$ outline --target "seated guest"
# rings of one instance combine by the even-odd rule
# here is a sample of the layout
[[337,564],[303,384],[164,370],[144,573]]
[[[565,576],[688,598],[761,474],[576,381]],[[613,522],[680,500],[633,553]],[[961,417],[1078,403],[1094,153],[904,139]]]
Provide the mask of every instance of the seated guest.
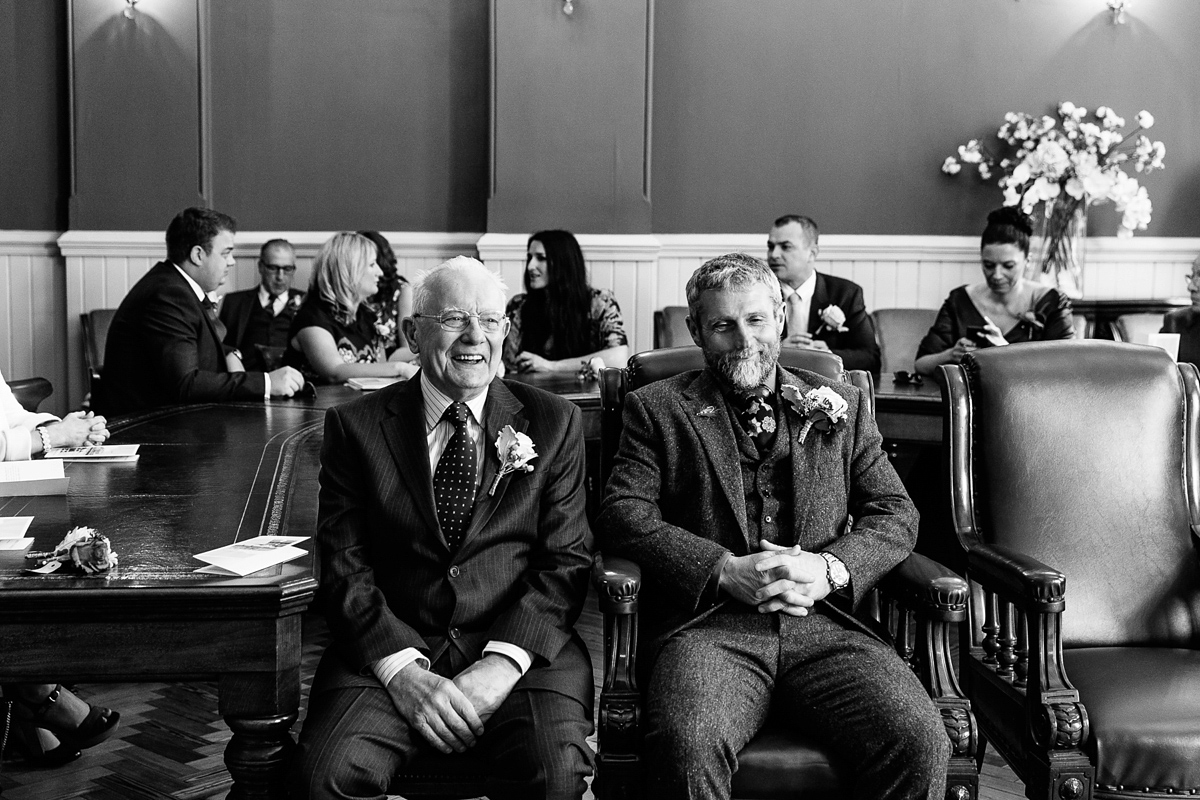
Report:
[[1161,333],[1180,333],[1180,339],[1177,361],[1200,365],[1200,255],[1193,261],[1191,271],[1187,279],[1187,288],[1192,300],[1192,306],[1169,311],[1164,317]]
[[376,293],[382,272],[378,265],[375,245],[367,238],[354,232],[337,233],[323,244],[315,257],[309,292],[293,321],[283,363],[301,370],[307,380],[317,383],[340,383],[354,377],[410,377],[418,370],[414,365],[402,361],[399,352],[389,361],[384,348],[384,334],[379,328],[375,314],[363,302]]
[[[404,321],[406,336],[421,365],[420,379],[392,386],[327,411],[321,460],[318,532],[327,615],[333,638],[316,671],[293,774],[292,798],[381,798],[392,777],[416,757],[472,751],[488,769],[490,799],[580,798],[592,761],[586,738],[591,729],[593,678],[587,650],[573,627],[584,603],[589,570],[581,413],[574,404],[530,386],[496,379],[508,323],[502,312],[507,292],[500,278],[475,260],[458,256],[417,278],[413,314]],[[530,472],[499,461],[495,444],[502,432],[516,433],[535,449]]]
[[[647,798],[729,798],[738,754],[773,712],[800,734],[826,742],[853,777],[852,798],[942,798],[950,745],[939,714],[914,673],[880,636],[851,613],[878,581],[910,553],[916,541],[918,515],[881,446],[881,436],[860,390],[806,371],[783,369],[777,364],[784,313],[779,282],[766,263],[736,252],[702,264],[687,282],[688,328],[708,366],[651,384],[627,395],[621,440],[598,520],[597,541],[606,554],[636,559],[644,577],[640,624],[648,646],[638,661],[646,687]],[[797,409],[810,392],[824,393],[841,418],[819,431]]]
[[378,291],[363,303],[376,314],[376,326],[381,331],[386,352],[390,358],[398,351],[400,360],[415,361],[415,355],[409,349],[403,333],[402,320],[412,314],[412,296],[411,287],[405,277],[398,272],[397,259],[388,240],[377,231],[359,231],[359,234],[371,240],[376,247],[378,264],[382,272]]
[[62,421],[52,414],[30,412],[22,407],[0,374],[0,461],[27,460],[49,448],[60,447],[76,447],[88,445],[101,445],[108,437],[105,418],[88,412],[70,412]]
[[[43,753],[31,734],[20,737],[30,759],[45,765],[64,762],[74,756],[77,751],[97,744],[111,736],[119,724],[120,714],[104,707],[92,707],[61,686],[50,684],[9,684],[4,687],[4,698],[13,701],[14,718],[18,725],[49,730],[61,744],[59,749]],[[72,412],[61,420],[51,414],[30,412],[22,407],[0,374],[0,461],[27,460],[49,448],[101,445],[108,437],[105,418],[82,412]]]
[[1029,218],[1015,207],[1003,207],[990,213],[981,240],[981,259],[984,281],[955,288],[943,304],[933,325],[919,346],[914,368],[921,374],[934,375],[939,365],[960,362],[964,355],[978,348],[1031,341],[1070,339],[1075,337],[1070,300],[1056,289],[1025,279],[1032,228]]
[[512,327],[505,345],[505,366],[519,372],[578,372],[582,363],[598,357],[609,367],[624,367],[629,355],[620,309],[611,291],[588,286],[585,260],[577,240],[567,231],[551,230],[534,233],[527,242],[527,262],[524,278],[525,293],[516,295],[506,307]]
[[226,353],[224,328],[208,295],[223,283],[234,263],[233,252],[236,223],[231,217],[211,209],[189,208],[179,213],[171,222],[166,232],[167,260],[157,264],[131,288],[112,319],[106,342],[103,381],[93,402],[97,409],[110,416],[181,403],[198,402],[264,400],[274,396],[291,396],[303,386],[303,377],[289,366],[268,372],[246,371],[235,353]]
[[842,358],[844,369],[858,369],[878,373],[881,365],[881,356],[873,325],[866,311],[862,288],[854,282],[815,271],[819,233],[815,222],[809,217],[792,214],[776,219],[768,237],[768,264],[779,280],[784,295],[785,327],[782,345],[830,351]]
[[295,252],[291,244],[284,239],[272,239],[262,246],[257,264],[261,280],[259,286],[254,289],[227,293],[221,303],[219,318],[226,328],[225,344],[238,352],[246,370],[269,370],[279,366],[284,351],[291,322],[303,298],[303,292],[291,288],[296,268]]

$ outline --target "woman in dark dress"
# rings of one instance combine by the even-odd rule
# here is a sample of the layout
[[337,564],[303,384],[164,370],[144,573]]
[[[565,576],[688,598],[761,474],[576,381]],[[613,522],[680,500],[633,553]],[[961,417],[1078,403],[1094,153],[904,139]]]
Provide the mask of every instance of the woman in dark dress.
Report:
[[955,288],[944,302],[933,325],[920,344],[915,363],[916,372],[932,376],[942,364],[959,363],[965,354],[981,347],[1001,346],[1015,343],[1074,338],[1070,300],[1056,289],[1025,279],[1032,226],[1027,216],[1014,207],[1004,207],[991,213],[981,239],[981,262],[984,281]]
[[363,302],[376,293],[382,272],[377,263],[376,247],[368,238],[355,233],[338,233],[322,245],[314,260],[310,289],[292,322],[283,364],[300,369],[307,380],[317,383],[340,383],[355,377],[411,377],[417,371],[417,366],[397,360],[388,361],[384,344],[386,332],[378,328],[376,315]]
[[1180,339],[1177,360],[1182,363],[1191,363],[1200,365],[1200,256],[1193,261],[1191,272],[1187,280],[1187,288],[1193,304],[1189,307],[1175,309],[1166,313],[1160,333],[1180,333]]
[[511,321],[511,329],[505,343],[504,362],[507,368],[520,372],[578,372],[582,363],[598,357],[609,367],[625,367],[629,353],[619,306],[610,291],[588,286],[584,257],[575,237],[567,231],[556,230],[536,232],[528,240],[524,282],[526,293],[515,296],[505,310]]

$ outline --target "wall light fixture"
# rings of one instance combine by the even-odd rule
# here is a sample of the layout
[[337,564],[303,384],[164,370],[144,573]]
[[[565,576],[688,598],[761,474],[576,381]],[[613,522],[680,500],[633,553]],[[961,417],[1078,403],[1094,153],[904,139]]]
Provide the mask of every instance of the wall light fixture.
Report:
[[1133,0],[1107,0],[1107,4],[1112,15],[1112,24],[1117,25],[1126,23],[1126,10]]
[[569,16],[573,14],[574,10],[574,4],[573,0],[563,0],[563,5],[562,10],[564,14]]
[[127,5],[122,14],[128,19],[133,19],[135,14],[135,9],[137,4],[141,0],[126,0]]

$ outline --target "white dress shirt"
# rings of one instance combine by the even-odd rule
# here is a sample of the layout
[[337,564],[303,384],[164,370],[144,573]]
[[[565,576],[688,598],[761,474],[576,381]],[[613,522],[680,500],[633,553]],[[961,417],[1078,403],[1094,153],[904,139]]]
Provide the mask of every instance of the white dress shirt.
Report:
[[[272,303],[271,296],[264,286],[260,283],[258,294],[259,305],[271,312],[272,316],[278,316],[284,309],[289,299],[289,293],[286,291],[276,296]],[[272,305],[268,306],[269,302]]]
[[[434,387],[422,369],[420,376],[431,475],[436,474],[437,464],[454,431],[454,424],[443,418],[446,408],[454,401]],[[487,387],[480,395],[466,402],[470,415],[467,421],[467,433],[476,451],[476,471],[475,480],[477,497],[482,480],[483,466],[485,452],[484,432],[480,422],[487,397]],[[428,659],[416,648],[410,647],[378,660],[370,666],[380,683],[386,686],[394,676],[411,663],[418,662],[427,670],[430,665]],[[492,640],[483,647],[483,654],[496,653],[507,657],[516,662],[523,676],[532,665],[532,656],[527,650],[511,643]]]

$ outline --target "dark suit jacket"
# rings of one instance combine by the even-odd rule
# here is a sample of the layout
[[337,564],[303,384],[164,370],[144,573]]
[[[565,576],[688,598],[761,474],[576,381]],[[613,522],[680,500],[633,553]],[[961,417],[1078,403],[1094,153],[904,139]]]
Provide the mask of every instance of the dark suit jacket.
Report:
[[[818,339],[825,341],[833,352],[842,358],[845,369],[857,369],[878,373],[881,366],[881,356],[873,325],[866,311],[862,289],[858,284],[845,279],[817,272],[814,292],[810,307],[808,332]],[[823,326],[819,311],[832,304],[841,308],[847,318],[844,325],[848,330],[844,332],[831,331]]]
[[[245,355],[246,343],[242,340],[252,312],[259,304],[258,298],[259,286],[252,289],[227,293],[222,300],[219,317],[226,327],[225,346],[242,349]],[[292,304],[295,298],[304,296],[304,292],[296,289],[289,289],[288,302],[280,313],[289,319],[295,315],[295,309]],[[265,341],[256,344],[267,344]]]
[[[750,540],[736,434],[717,380],[709,370],[688,372],[644,387],[626,397],[623,434],[598,521],[597,544],[606,552],[635,559],[643,570],[641,613],[644,632],[652,647],[647,668],[666,636],[705,617],[714,609],[702,607],[702,599],[716,564],[727,551],[739,556],[759,550],[758,543]],[[877,581],[910,553],[915,544],[918,515],[881,446],[881,437],[858,389],[805,371],[781,370],[782,380],[804,390],[828,385],[848,402],[847,421],[827,434],[812,428],[801,443],[796,442],[803,419],[788,406],[780,432],[793,437],[793,516],[797,526],[795,543],[810,551],[827,550],[841,558],[851,573],[852,604],[856,605]],[[862,625],[829,602],[829,610],[851,624]]]
[[[492,381],[482,420],[485,435],[483,484],[458,554],[451,555],[437,521],[428,454],[420,380],[415,378],[328,410],[321,459],[318,535],[322,567],[321,579],[333,641],[322,661],[317,688],[378,684],[367,668],[374,661],[408,647],[420,648],[435,663],[444,655],[455,656],[460,664],[477,660],[489,639],[510,642],[533,653],[534,665],[516,687],[552,689],[580,699],[592,696],[591,664],[573,628],[584,601],[589,570],[584,484],[585,469],[581,414],[575,405],[546,392],[517,383]],[[487,494],[501,465],[493,444],[506,424],[531,437],[537,451],[533,472],[510,473],[501,479],[493,497]]]
[[1180,363],[1185,362],[1200,365],[1200,310],[1194,307],[1188,307],[1168,311],[1164,317],[1161,333],[1180,333],[1180,341],[1177,359]]
[[106,341],[103,378],[96,408],[106,415],[117,415],[176,403],[236,400],[263,400],[266,387],[266,375],[261,372],[231,373],[227,371],[224,349],[214,326],[191,287],[173,264],[164,261],[157,264],[130,289],[113,318]]

